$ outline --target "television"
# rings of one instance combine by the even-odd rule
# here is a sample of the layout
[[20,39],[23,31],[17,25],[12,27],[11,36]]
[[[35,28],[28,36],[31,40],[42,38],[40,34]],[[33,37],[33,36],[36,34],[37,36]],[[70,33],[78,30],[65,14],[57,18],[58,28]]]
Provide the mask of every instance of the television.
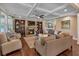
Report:
[[35,21],[28,21],[28,26],[35,26]]

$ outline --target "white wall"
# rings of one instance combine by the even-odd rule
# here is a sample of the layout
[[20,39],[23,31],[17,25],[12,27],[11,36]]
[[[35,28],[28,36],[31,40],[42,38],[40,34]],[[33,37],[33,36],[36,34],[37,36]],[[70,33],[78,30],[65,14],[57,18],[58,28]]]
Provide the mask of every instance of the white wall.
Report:
[[[59,18],[55,20],[56,22],[56,30],[60,30],[66,32],[68,32],[75,37],[77,37],[77,16],[67,16],[69,17],[65,17]],[[62,28],[61,21],[64,20],[70,20],[70,29],[62,29],[61,26]]]

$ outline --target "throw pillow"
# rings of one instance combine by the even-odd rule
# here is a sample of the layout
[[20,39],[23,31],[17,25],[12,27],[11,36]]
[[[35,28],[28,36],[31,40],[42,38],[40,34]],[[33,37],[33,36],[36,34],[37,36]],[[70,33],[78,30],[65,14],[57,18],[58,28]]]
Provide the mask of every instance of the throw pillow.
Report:
[[45,41],[43,37],[41,37],[40,40],[41,45],[45,46],[43,45],[45,45]]
[[44,46],[45,44],[45,42],[44,37],[38,37],[38,41],[39,39],[40,44]]

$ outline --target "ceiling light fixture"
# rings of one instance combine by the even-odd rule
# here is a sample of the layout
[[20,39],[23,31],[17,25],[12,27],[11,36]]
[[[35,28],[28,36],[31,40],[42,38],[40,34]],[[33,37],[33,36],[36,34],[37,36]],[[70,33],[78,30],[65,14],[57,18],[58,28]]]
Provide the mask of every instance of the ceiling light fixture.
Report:
[[67,12],[69,10],[65,9],[64,8],[64,12]]
[[38,16],[37,18],[39,19],[41,17]]

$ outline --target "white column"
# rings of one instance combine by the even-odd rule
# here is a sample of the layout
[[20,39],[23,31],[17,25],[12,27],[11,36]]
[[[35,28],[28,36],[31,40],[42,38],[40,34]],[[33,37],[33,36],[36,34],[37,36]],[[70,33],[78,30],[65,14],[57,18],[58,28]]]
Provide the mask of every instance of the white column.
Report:
[[77,44],[79,44],[79,12],[77,15]]
[[77,36],[79,39],[79,12],[77,15]]
[[43,21],[43,31],[44,33],[48,33],[47,29],[47,25],[46,22],[48,21]]

